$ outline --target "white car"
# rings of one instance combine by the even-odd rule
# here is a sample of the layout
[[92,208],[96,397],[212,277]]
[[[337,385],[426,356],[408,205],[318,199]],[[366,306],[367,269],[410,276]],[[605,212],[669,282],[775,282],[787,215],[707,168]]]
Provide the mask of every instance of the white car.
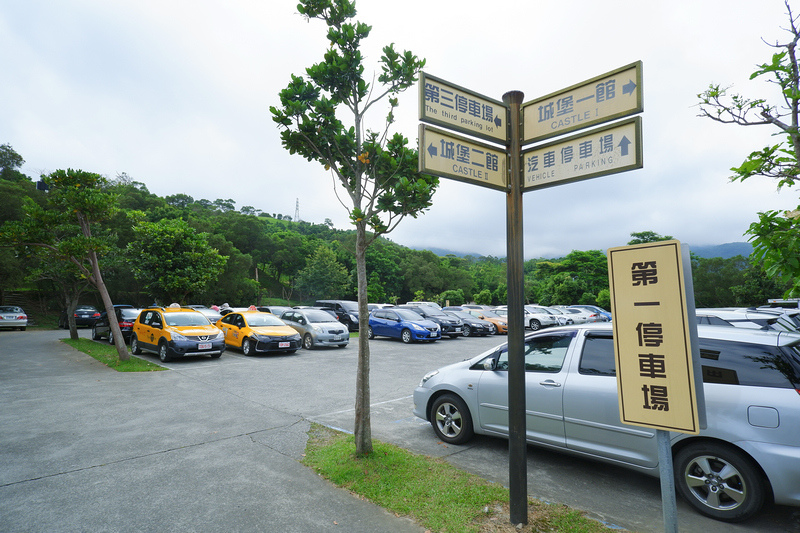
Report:
[[23,332],[26,328],[28,323],[28,317],[22,308],[17,306],[0,306],[0,328],[5,328],[18,329]]
[[[558,320],[555,315],[536,309],[532,306],[525,305],[524,308],[524,323],[525,327],[535,331],[545,327],[555,326],[559,325]],[[507,306],[499,306],[494,309],[494,312],[501,316],[506,317],[508,316],[508,311]]]

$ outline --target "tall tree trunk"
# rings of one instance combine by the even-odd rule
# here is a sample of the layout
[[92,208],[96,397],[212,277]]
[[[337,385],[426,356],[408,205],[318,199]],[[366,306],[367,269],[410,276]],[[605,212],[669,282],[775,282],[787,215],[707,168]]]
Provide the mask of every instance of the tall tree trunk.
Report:
[[356,450],[357,455],[367,455],[372,453],[373,449],[371,435],[370,394],[369,374],[370,354],[368,334],[369,320],[367,289],[366,258],[366,224],[364,220],[357,222],[356,247],[356,263],[358,294],[359,324],[359,346],[356,388],[355,417],[355,427],[354,431]]
[[92,250],[90,253],[90,258],[95,284],[101,296],[107,315],[109,322],[110,330],[114,338],[114,343],[117,350],[120,361],[127,361],[129,358],[129,354],[119,327],[111,298],[105,285],[100,271],[96,252]]

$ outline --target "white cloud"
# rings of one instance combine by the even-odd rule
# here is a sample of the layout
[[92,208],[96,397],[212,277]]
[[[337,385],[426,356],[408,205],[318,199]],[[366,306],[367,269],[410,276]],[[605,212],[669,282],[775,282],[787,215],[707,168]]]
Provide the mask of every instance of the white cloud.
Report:
[[[69,166],[113,176],[124,171],[160,196],[185,193],[199,199],[233,198],[239,208],[247,204],[267,212],[293,215],[298,198],[302,219],[320,223],[329,217],[337,227],[347,227],[347,215],[333,193],[330,176],[319,167],[283,150],[268,108],[291,77],[322,58],[326,44],[323,23],[305,20],[295,12],[295,2],[145,1],[10,1],[0,13],[0,58],[6,82],[0,84],[0,143],[9,143],[28,161],[22,170],[31,176]],[[642,59],[644,84],[644,169],[524,194],[525,257],[565,254],[574,249],[602,249],[627,243],[630,232],[649,230],[674,236],[693,245],[738,241],[759,210],[794,208],[798,200],[791,190],[777,195],[772,184],[756,179],[743,183],[728,183],[729,168],[740,163],[749,152],[773,141],[769,129],[729,127],[697,117],[696,96],[713,81],[755,98],[772,89],[763,83],[747,81],[757,63],[768,61],[773,51],[761,39],[773,43],[786,38],[784,2],[772,0],[757,7],[745,0],[659,3],[570,0],[536,2],[459,0],[407,0],[401,7],[378,0],[359,0],[358,19],[374,27],[363,48],[370,68],[375,66],[382,46],[392,42],[427,59],[426,72],[499,100],[509,90],[523,90],[526,101]],[[505,256],[505,196],[499,192],[443,179],[432,208],[417,219],[407,219],[388,237],[402,245]],[[410,140],[417,138],[417,90],[410,90],[401,97],[397,126]]]

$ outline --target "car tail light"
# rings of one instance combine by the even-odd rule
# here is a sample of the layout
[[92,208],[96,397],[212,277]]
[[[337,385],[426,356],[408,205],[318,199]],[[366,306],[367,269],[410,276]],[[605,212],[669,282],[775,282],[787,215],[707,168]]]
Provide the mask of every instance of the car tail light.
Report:
[[98,318],[100,317],[100,313],[98,312],[97,312],[92,315],[93,318]]
[[128,327],[133,327],[133,324],[135,324],[131,321],[123,321],[119,322],[119,328]]

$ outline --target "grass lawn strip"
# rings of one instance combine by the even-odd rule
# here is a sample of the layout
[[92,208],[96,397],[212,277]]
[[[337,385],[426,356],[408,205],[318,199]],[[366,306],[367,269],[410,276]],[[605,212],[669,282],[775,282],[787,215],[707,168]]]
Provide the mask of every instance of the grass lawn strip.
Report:
[[83,352],[97,360],[110,368],[120,372],[147,372],[165,370],[165,368],[146,360],[133,355],[126,361],[120,361],[115,345],[103,344],[88,339],[82,338],[75,340],[67,338],[61,341],[76,349]]
[[519,529],[509,522],[509,494],[506,488],[456,468],[443,460],[417,455],[392,445],[373,440],[373,453],[367,457],[356,457],[354,437],[314,423],[311,428],[303,463],[333,483],[371,501],[397,515],[411,518],[431,532],[450,533],[563,532],[595,533],[612,531],[601,524],[563,505],[552,505],[529,499],[529,523]]

